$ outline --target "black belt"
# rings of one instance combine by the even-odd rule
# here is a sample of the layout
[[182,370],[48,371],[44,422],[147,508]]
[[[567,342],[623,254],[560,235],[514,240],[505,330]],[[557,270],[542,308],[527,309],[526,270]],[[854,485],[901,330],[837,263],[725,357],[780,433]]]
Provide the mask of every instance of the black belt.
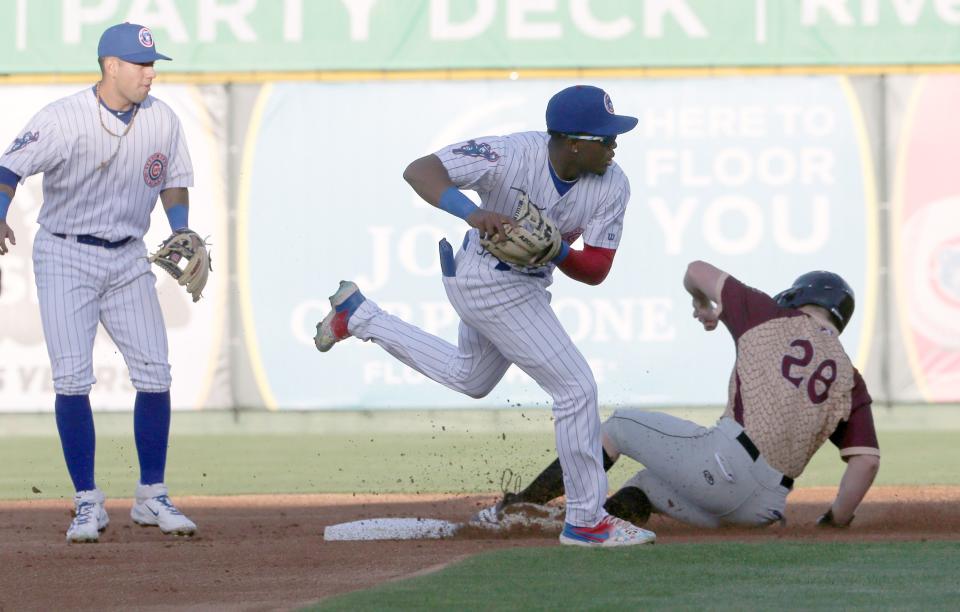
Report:
[[[102,247],[108,249],[115,249],[120,247],[132,240],[132,237],[127,237],[113,242],[90,235],[77,235],[75,240],[79,243]],[[66,234],[58,233],[53,233],[53,235],[62,239],[66,239],[68,237]]]
[[[753,461],[755,461],[760,457],[760,452],[756,446],[748,436],[744,430],[735,439],[740,443],[750,456]],[[782,475],[780,485],[788,489],[792,489],[794,484],[794,480],[788,476]]]

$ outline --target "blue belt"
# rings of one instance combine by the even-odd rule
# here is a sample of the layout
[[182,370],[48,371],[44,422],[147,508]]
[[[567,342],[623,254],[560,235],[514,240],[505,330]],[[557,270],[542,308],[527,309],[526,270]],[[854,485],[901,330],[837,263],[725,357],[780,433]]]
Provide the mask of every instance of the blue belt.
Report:
[[[108,249],[115,249],[121,247],[133,239],[129,236],[113,242],[90,235],[77,235],[75,240],[79,243],[102,247]],[[68,238],[67,234],[57,233],[53,233],[53,235],[64,240]]]
[[[517,270],[508,264],[498,259],[498,263],[493,268],[499,271],[515,271],[519,273],[540,278],[546,278],[546,274],[542,272],[537,272],[527,273]],[[462,248],[465,252],[469,241],[469,231],[464,237]]]

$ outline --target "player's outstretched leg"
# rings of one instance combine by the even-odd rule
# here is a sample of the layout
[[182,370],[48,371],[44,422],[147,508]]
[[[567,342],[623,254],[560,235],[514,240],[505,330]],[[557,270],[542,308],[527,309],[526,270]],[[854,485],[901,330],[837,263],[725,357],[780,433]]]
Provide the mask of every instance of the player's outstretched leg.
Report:
[[561,544],[588,547],[615,547],[655,543],[656,537],[654,533],[611,515],[607,515],[593,527],[578,527],[566,522],[559,538]]
[[321,322],[316,325],[315,345],[320,352],[328,352],[334,344],[350,336],[348,329],[348,323],[349,319],[357,308],[365,299],[359,290],[356,284],[350,281],[340,281],[339,289],[329,298],[332,309]]
[[98,542],[100,533],[109,525],[109,519],[104,507],[105,495],[98,489],[89,490],[77,492],[74,499],[75,508],[74,517],[66,533],[66,539],[68,543],[93,543]]
[[136,490],[134,505],[131,510],[131,517],[134,522],[142,526],[158,526],[163,533],[184,536],[192,536],[198,527],[175,506],[169,498],[167,487],[162,483],[148,485],[139,484]]

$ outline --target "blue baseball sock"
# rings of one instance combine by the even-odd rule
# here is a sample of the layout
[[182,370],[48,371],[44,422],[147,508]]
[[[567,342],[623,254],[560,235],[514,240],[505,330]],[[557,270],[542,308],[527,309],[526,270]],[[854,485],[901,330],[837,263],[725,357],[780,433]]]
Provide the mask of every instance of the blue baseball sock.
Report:
[[134,409],[134,434],[140,466],[140,483],[146,485],[163,483],[165,467],[171,414],[170,391],[155,393],[137,391]]
[[348,319],[366,299],[359,290],[358,290],[341,304],[335,307],[335,312],[340,313],[346,311]]
[[77,492],[95,489],[94,464],[96,439],[92,411],[88,395],[65,395],[57,394],[55,402],[55,418],[68,471]]

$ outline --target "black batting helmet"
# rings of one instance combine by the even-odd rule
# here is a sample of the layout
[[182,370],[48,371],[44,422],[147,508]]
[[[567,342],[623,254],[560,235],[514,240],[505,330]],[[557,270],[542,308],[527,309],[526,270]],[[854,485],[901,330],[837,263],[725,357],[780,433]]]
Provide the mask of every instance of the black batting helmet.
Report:
[[822,307],[828,311],[834,324],[839,332],[843,331],[853,314],[855,306],[855,296],[852,289],[843,278],[834,273],[826,271],[812,271],[802,275],[795,280],[792,286],[776,295],[774,299],[780,306],[796,308],[805,305],[816,305]]

